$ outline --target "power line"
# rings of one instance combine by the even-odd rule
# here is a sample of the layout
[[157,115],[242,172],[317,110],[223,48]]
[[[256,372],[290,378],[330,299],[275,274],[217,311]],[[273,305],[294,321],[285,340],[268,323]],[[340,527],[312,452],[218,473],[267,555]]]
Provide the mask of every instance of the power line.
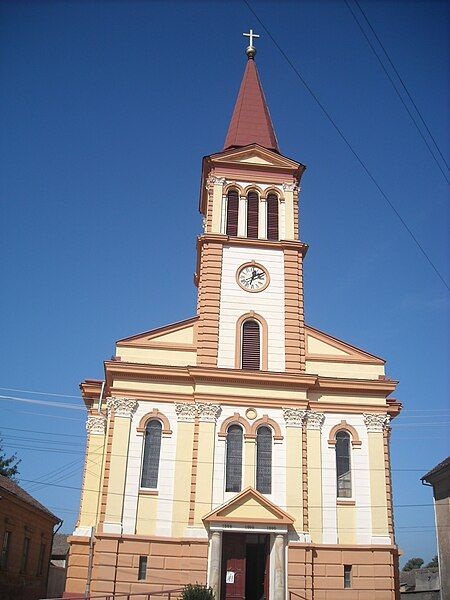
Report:
[[306,89],[318,105],[324,114],[345,144],[357,160],[365,172],[397,217],[414,242],[417,247],[448,291],[450,291],[450,287],[443,276],[433,262],[431,258],[421,244],[413,232],[382,188],[363,160],[359,155],[341,129],[336,123],[317,95],[312,89],[303,76],[274,37],[250,4],[248,0],[243,1],[265,31],[268,36],[287,62]]
[[355,0],[355,2],[376,39],[383,51],[388,61],[399,80],[404,90],[415,109],[422,123],[426,129],[435,146],[435,147],[442,159],[448,169],[450,168],[446,160],[437,143],[419,109],[415,102],[398,70],[389,55],[386,49],[369,20],[366,14],[362,8],[358,0]]
[[[382,69],[392,86],[401,102],[411,119],[420,136],[426,145],[432,157],[448,184],[450,184],[450,181],[442,168],[425,136],[423,134],[414,116],[399,91],[394,81],[390,75],[376,49],[360,23],[350,4],[349,0],[345,0],[347,6],[353,18],[379,63]],[[358,4],[358,8],[363,12],[356,0],[354,1]]]
[[61,403],[50,401],[41,400],[26,398],[12,396],[6,395],[0,395],[0,400],[4,400],[8,401],[10,400],[27,403],[43,405],[49,406],[53,406],[59,408],[65,408],[79,410],[86,410],[85,406],[81,406],[73,404],[62,402]]
[[33,394],[50,396],[65,397],[81,399],[81,395],[73,395],[63,394],[51,392],[45,392],[29,390],[18,389],[14,388],[0,387],[0,390],[17,392]]

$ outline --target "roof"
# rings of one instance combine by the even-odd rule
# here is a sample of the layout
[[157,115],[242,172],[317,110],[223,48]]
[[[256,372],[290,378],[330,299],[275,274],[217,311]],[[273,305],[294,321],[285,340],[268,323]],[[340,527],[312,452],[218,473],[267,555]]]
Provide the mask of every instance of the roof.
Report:
[[52,548],[52,556],[65,556],[69,549],[68,534],[62,533],[56,533],[54,536]]
[[0,475],[0,496],[1,494],[1,490],[4,490],[19,499],[23,502],[53,518],[57,523],[61,520],[56,516],[43,505],[29,494],[15,482],[6,476]]
[[424,475],[420,480],[429,482],[437,476],[441,475],[445,471],[450,469],[450,456],[449,456]]
[[261,146],[279,153],[279,148],[275,133],[254,59],[250,57],[247,62],[243,77],[223,148],[225,150],[231,148],[246,146],[256,142]]

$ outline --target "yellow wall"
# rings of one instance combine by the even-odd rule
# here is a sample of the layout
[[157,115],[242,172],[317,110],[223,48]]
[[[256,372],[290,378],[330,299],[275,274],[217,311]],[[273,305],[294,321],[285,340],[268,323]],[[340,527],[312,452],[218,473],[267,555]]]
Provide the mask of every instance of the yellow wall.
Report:
[[203,516],[212,510],[213,465],[215,444],[215,431],[216,425],[212,422],[199,422],[198,459],[196,493],[196,503],[194,521],[195,525],[201,525]]
[[195,351],[176,350],[172,349],[150,348],[123,347],[117,346],[116,355],[121,357],[122,361],[162,365],[185,366],[195,366],[197,360]]
[[343,544],[352,544],[356,543],[356,517],[355,506],[349,505],[337,505],[337,521],[338,539],[338,543]]
[[223,185],[219,183],[215,183],[213,190],[213,201],[212,224],[212,233],[220,233],[222,201]]
[[256,439],[244,439],[244,466],[243,481],[242,490],[249,486],[255,488],[256,482],[255,483],[256,460]]
[[173,524],[173,537],[182,537],[188,524],[189,516],[189,506],[191,486],[192,456],[193,452],[194,422],[178,422],[178,430],[175,462],[174,487]]
[[96,526],[99,512],[103,468],[105,447],[105,435],[95,434],[89,434],[89,439],[87,449],[83,488],[80,511],[79,526]]
[[286,427],[286,465],[287,469],[286,480],[286,496],[287,512],[295,519],[294,526],[297,531],[303,531],[303,501],[302,478],[302,427]]
[[122,512],[124,496],[129,437],[131,420],[126,417],[120,417],[116,415],[114,422],[114,430],[112,443],[108,490],[106,509],[105,522],[116,523],[120,523],[122,519]]
[[158,500],[158,496],[139,494],[137,511],[136,534],[141,535],[151,535],[155,533],[155,529],[157,513]]
[[369,455],[370,475],[371,501],[372,509],[372,525],[373,535],[388,535],[388,526],[387,505],[386,486],[384,456],[384,441],[382,432],[368,432]]
[[322,543],[322,488],[321,471],[322,467],[321,460],[321,432],[318,430],[311,430],[307,429],[307,448],[308,482],[308,511],[309,529],[311,536],[313,542]]

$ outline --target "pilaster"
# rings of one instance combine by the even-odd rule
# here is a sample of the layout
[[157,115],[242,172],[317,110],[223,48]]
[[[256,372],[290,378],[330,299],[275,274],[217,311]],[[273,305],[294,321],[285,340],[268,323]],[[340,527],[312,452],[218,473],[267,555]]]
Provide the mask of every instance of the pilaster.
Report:
[[304,522],[303,471],[303,446],[302,442],[303,422],[307,411],[299,408],[283,408],[283,415],[286,427],[286,466],[287,470],[286,487],[286,503],[289,508],[290,515],[295,519],[294,526],[299,533],[305,531]]
[[323,413],[308,411],[305,417],[306,423],[307,453],[308,498],[308,517],[310,534],[313,542],[318,543],[322,542],[323,525],[322,494],[322,463],[321,432],[325,417]]
[[194,403],[176,403],[175,408],[178,420],[177,433],[177,442],[175,456],[175,463],[173,505],[173,531],[172,535],[175,537],[183,537],[185,534],[185,530],[189,523],[189,518],[192,488],[191,484],[192,476],[192,468],[194,460],[194,438],[196,415],[196,408]]

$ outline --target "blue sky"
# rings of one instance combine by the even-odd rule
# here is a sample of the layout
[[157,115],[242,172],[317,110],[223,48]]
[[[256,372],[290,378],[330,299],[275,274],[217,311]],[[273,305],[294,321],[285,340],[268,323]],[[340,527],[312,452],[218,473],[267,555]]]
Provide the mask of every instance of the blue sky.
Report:
[[[436,551],[431,490],[420,485],[420,476],[449,454],[448,292],[276,48],[242,2],[7,2],[0,5],[0,129],[1,257],[1,388],[46,392],[42,395],[0,389],[1,423],[6,449],[20,454],[22,484],[64,520],[64,531],[70,531],[76,521],[84,444],[83,410],[11,400],[6,396],[82,406],[77,387],[82,378],[102,378],[102,362],[114,353],[114,340],[195,314],[195,237],[201,230],[198,202],[201,157],[221,149],[245,63],[243,32],[251,27],[259,33],[257,62],[282,152],[308,165],[302,184],[300,212],[301,238],[311,245],[305,264],[306,322],[388,359],[388,375],[401,381],[396,395],[404,404],[404,413],[393,425],[392,457],[395,503],[425,505],[396,508],[397,541],[407,557],[418,554],[428,561]],[[343,2],[251,3],[360,154],[448,282],[448,187]],[[448,135],[447,38],[448,10],[444,2],[361,2],[443,151]],[[42,478],[56,485],[37,488],[27,481]],[[50,391],[75,397],[49,396]]]

